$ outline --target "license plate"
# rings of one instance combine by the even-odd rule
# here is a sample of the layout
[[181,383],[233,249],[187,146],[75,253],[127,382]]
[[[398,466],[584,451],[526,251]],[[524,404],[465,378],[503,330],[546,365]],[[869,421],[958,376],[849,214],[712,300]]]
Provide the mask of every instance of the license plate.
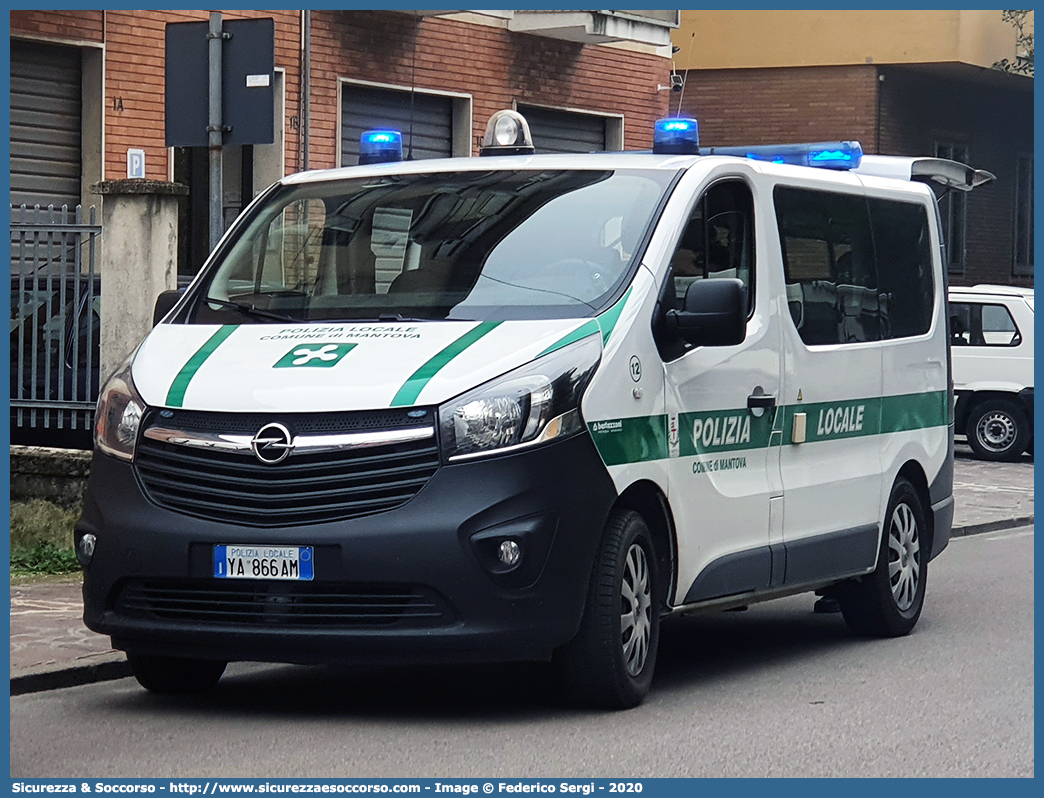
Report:
[[214,577],[225,579],[297,580],[307,581],[313,579],[314,572],[313,547],[277,546],[266,544],[227,544],[214,546]]

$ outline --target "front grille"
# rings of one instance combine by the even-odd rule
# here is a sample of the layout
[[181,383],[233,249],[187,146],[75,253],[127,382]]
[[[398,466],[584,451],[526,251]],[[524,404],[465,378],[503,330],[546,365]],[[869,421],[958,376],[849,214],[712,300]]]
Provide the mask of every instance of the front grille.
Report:
[[[179,512],[221,522],[262,527],[291,526],[355,518],[390,510],[405,504],[432,478],[439,466],[439,452],[436,438],[331,452],[305,454],[297,452],[276,465],[261,464],[253,455],[175,445],[143,437],[139,440],[134,467],[144,491],[155,504]],[[407,418],[406,412],[385,411],[378,426],[368,418],[374,414],[336,414],[342,425],[333,427],[320,415],[245,418],[230,414],[179,413],[174,419],[167,420],[152,410],[142,426],[172,426],[181,431],[257,432],[265,423],[280,421],[294,434],[402,428],[396,419]]]
[[241,582],[210,580],[132,580],[121,586],[114,605],[116,613],[123,616],[192,623],[297,627],[429,627],[445,625],[453,622],[453,613],[447,602],[430,588],[417,585],[358,585],[293,582]]

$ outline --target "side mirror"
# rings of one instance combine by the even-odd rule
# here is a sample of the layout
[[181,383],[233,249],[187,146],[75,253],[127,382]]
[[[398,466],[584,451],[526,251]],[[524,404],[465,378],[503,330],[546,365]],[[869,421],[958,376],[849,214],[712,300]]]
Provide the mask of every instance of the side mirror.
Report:
[[700,279],[690,284],[686,292],[683,310],[671,310],[666,313],[666,329],[694,346],[728,346],[742,343],[745,339],[747,315],[745,286],[739,279],[731,278]]
[[154,309],[153,322],[153,326],[157,325],[170,311],[177,303],[182,298],[183,290],[169,290],[161,293],[157,298]]

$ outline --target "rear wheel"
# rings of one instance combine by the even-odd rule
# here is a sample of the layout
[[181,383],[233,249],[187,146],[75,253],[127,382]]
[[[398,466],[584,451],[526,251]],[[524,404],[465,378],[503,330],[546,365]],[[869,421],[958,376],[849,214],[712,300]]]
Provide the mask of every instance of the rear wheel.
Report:
[[141,686],[150,691],[162,694],[183,694],[202,693],[214,687],[225,670],[227,663],[223,661],[202,660],[163,656],[139,654],[128,652],[127,657],[135,677]]
[[1016,461],[1028,447],[1031,437],[1030,423],[1026,414],[1016,402],[1002,398],[986,399],[974,408],[969,416],[966,432],[969,445],[980,458],[995,461]]
[[616,511],[610,516],[598,555],[579,632],[575,638],[555,654],[568,695],[586,705],[614,709],[630,708],[641,702],[649,690],[655,665],[659,630],[659,586],[651,537],[643,518],[633,511]]
[[926,514],[921,496],[907,479],[899,478],[893,487],[884,521],[884,527],[877,565],[874,571],[859,582],[846,585],[836,592],[844,618],[850,629],[857,634],[885,637],[901,636],[909,633],[915,625],[922,610],[925,592],[928,560]]

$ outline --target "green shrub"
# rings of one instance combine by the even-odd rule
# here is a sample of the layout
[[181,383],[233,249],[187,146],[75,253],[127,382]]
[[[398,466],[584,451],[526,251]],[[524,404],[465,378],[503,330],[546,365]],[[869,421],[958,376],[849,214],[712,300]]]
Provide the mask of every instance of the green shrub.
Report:
[[73,548],[62,549],[49,542],[44,541],[31,548],[12,548],[10,561],[12,573],[60,574],[78,571],[80,567]]
[[64,573],[80,569],[73,548],[74,541],[73,528],[79,516],[79,510],[67,510],[44,500],[32,500],[25,502],[13,502],[11,506],[11,555],[10,562],[12,572],[49,573]]

